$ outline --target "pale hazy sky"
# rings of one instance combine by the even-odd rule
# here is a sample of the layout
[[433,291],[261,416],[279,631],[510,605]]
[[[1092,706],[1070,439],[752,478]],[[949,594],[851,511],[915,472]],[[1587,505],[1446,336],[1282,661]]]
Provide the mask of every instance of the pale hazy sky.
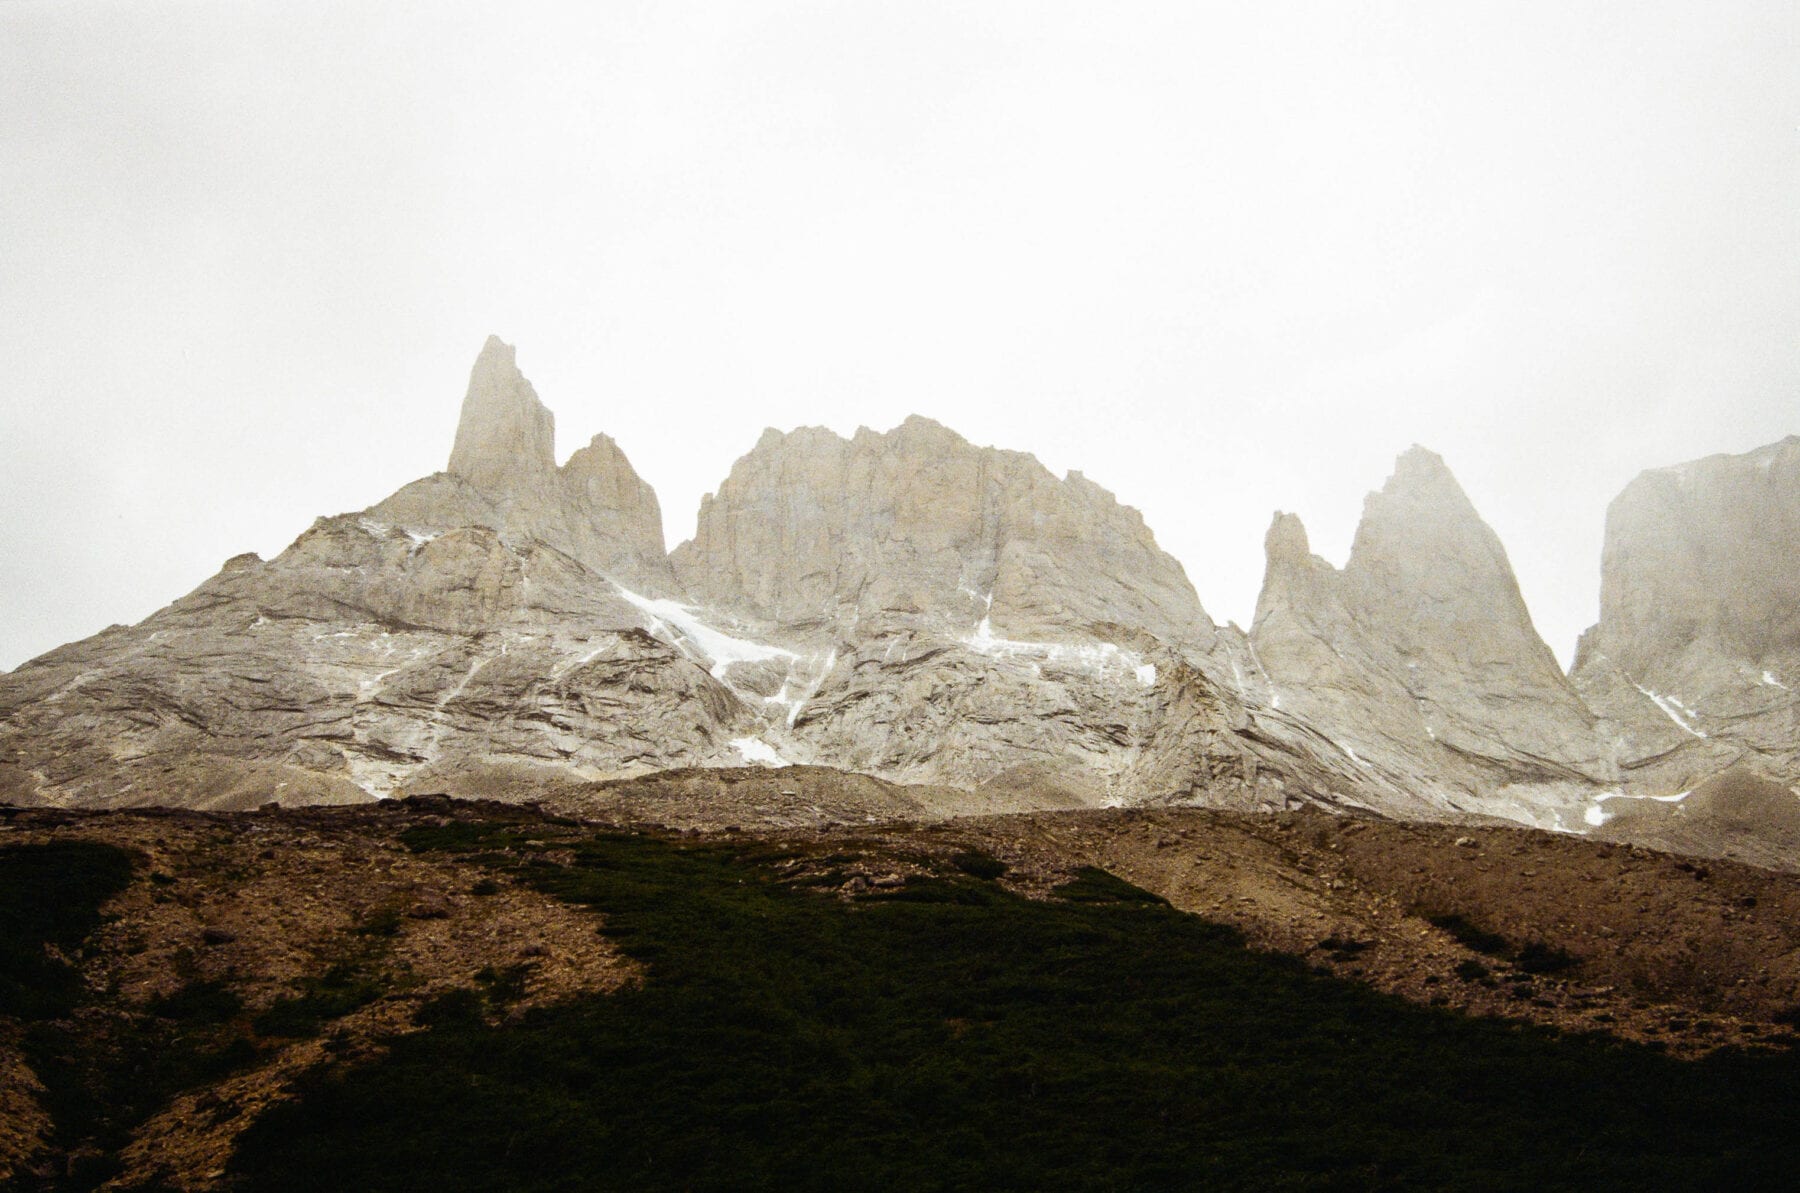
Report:
[[361,508],[446,461],[469,364],[489,331],[506,338],[558,421],[560,454],[607,430],[661,495],[670,545],[690,535],[698,502],[767,426],[891,427],[912,411],[1092,478],[1140,509],[1217,620],[1249,623],[1262,573],[1261,539],[1273,509],[1299,511],[1320,554],[1342,564],[1364,496],[1415,440],[1442,453],[1508,548],[1540,630],[1564,660],[1595,611],[1604,505],[1638,470],[1800,433],[1800,4],[1772,3],[876,3],[186,3],[0,0],[0,668],[162,606],[244,549],[274,555],[318,515]]

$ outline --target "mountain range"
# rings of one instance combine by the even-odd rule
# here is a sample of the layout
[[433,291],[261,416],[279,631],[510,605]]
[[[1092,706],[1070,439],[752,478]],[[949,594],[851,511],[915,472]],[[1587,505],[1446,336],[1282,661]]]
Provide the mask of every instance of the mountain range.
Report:
[[818,427],[766,432],[701,506],[694,539],[666,551],[657,496],[605,434],[557,465],[553,418],[497,338],[476,359],[446,470],[410,483],[370,509],[320,519],[273,560],[246,554],[138,626],[114,626],[0,675],[0,801],[79,807],[348,803],[425,792],[512,797],[685,767],[825,766],[916,789],[918,806],[953,812],[1190,804],[1246,811],[1315,808],[1400,819],[1504,820],[1792,866],[1800,863],[1800,713],[1800,439],[1641,474],[1608,509],[1599,614],[1566,675],[1535,630],[1504,550],[1438,455],[1414,446],[1368,501],[1343,568],[1313,555],[1298,517],[1277,513],[1267,533],[1265,581],[1250,630],[1212,622],[1181,565],[1161,549],[1140,515],[1077,471],[1058,478],[1028,454],[977,446],[923,417],[846,438]]

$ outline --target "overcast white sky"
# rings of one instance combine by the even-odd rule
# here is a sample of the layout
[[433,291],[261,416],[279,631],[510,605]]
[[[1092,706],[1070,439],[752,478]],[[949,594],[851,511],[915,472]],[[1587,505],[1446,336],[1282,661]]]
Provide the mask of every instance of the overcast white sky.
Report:
[[1142,511],[1218,621],[1251,619],[1271,511],[1298,510],[1320,554],[1342,563],[1365,495],[1414,440],[1442,453],[1507,546],[1541,632],[1564,660],[1595,611],[1604,505],[1638,470],[1800,433],[1800,4],[1770,3],[851,3],[190,3],[0,0],[0,667],[162,606],[244,549],[274,555],[318,515],[360,508],[446,461],[469,364],[489,331],[508,339],[558,421],[560,454],[609,431],[662,497],[670,545],[690,535],[698,502],[767,426],[888,427],[919,411],[979,442],[1032,451],[1056,471],[1077,467]]

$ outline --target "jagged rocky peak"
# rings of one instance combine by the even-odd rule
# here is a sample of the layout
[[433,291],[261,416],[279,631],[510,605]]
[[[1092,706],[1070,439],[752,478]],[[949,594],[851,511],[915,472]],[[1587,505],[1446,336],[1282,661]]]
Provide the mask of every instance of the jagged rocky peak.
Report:
[[540,486],[555,472],[554,419],[517,366],[514,347],[490,335],[473,366],[463,404],[447,471],[487,493],[498,494],[525,487]]
[[1788,782],[1800,780],[1800,526],[1800,437],[1791,437],[1745,454],[1714,456],[1638,475],[1608,507],[1602,563],[1600,621],[1583,636],[1573,675],[1578,687],[1619,734],[1621,755],[1645,792],[1677,792],[1743,758]]
[[1525,630],[1554,670],[1553,656],[1531,630],[1529,616],[1505,552],[1496,535],[1482,519],[1441,457],[1417,444],[1398,457],[1393,474],[1381,490],[1368,495],[1345,570],[1365,584],[1398,598],[1411,618],[1457,618],[1474,615],[1484,620],[1498,619]]
[[759,618],[794,624],[885,614],[938,616],[971,627],[986,618],[993,634],[1084,630],[1098,623],[1117,623],[1147,630],[1173,641],[1210,640],[1213,629],[1180,565],[1157,546],[1141,515],[1077,472],[1058,479],[1030,454],[976,446],[933,420],[915,416],[885,434],[862,427],[848,440],[822,427],[767,432],[701,507],[696,536],[673,553],[678,576],[689,591]]
[[1308,560],[1311,556],[1309,539],[1303,523],[1297,514],[1277,511],[1265,536],[1265,553],[1270,564],[1275,565]]
[[1430,786],[1459,785],[1468,793],[1495,781],[1585,781],[1602,771],[1591,715],[1559,669],[1553,654],[1536,633],[1503,548],[1438,455],[1417,446],[1401,455],[1387,484],[1368,496],[1349,559],[1341,571],[1310,553],[1304,529],[1296,516],[1277,514],[1266,538],[1267,570],[1250,639],[1281,704],[1383,768]]
[[595,435],[591,442],[569,458],[558,475],[571,521],[572,540],[578,544],[578,557],[596,561],[600,571],[615,574],[622,570],[640,578],[655,578],[654,588],[670,587],[671,572],[662,534],[662,505],[648,480],[644,480],[609,435]]
[[1593,645],[1633,672],[1667,667],[1694,642],[1748,663],[1800,650],[1800,437],[1789,438],[1743,455],[1717,455],[1678,466],[1647,471],[1631,482],[1609,506],[1602,563],[1600,623]]
[[1265,577],[1252,626],[1262,624],[1295,599],[1301,599],[1321,582],[1329,584],[1335,581],[1336,571],[1328,562],[1311,553],[1309,539],[1303,523],[1297,514],[1277,510],[1265,535]]
[[412,483],[364,513],[373,521],[428,533],[473,526],[497,531],[505,541],[521,548],[535,542],[567,554],[586,567],[627,586],[664,595],[673,588],[657,497],[609,435],[597,435],[559,468],[555,462],[554,419],[517,366],[513,347],[490,336],[475,363],[463,404],[447,471]]

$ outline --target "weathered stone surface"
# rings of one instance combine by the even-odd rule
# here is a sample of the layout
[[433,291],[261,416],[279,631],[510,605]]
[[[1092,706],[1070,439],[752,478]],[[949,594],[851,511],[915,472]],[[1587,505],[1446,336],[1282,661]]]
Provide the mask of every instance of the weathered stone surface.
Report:
[[1269,703],[1331,738],[1423,813],[1448,810],[1499,812],[1550,824],[1579,804],[1583,791],[1609,775],[1592,716],[1534,629],[1503,548],[1438,456],[1417,446],[1402,455],[1384,489],[1369,495],[1348,562],[1341,571],[1311,553],[1299,519],[1278,513],[1266,537],[1267,573],[1251,635],[1255,654],[1270,684]]
[[414,769],[450,755],[534,759],[575,766],[597,775],[635,773],[690,761],[737,761],[729,742],[752,718],[737,697],[674,646],[648,635],[641,611],[618,597],[610,583],[548,547],[513,550],[483,527],[454,531],[416,547],[401,533],[366,529],[353,517],[323,521],[275,561],[234,566],[142,624],[65,647],[0,680],[0,778],[33,802],[107,803],[124,796],[134,770],[199,755],[294,766],[384,794]]
[[148,788],[193,806],[237,806],[250,786],[268,780],[258,803],[304,790],[311,803],[387,794],[411,772],[453,757],[548,762],[596,775],[634,774],[678,764],[741,761],[730,740],[756,723],[741,699],[675,644],[651,636],[640,590],[664,591],[671,583],[655,496],[609,439],[600,435],[559,470],[553,461],[552,422],[502,343],[491,339],[476,364],[448,471],[413,484],[366,512],[321,519],[275,560],[239,555],[199,588],[135,627],[117,627],[44,656],[0,678],[0,798],[37,803],[132,803]]
[[[1785,823],[1776,786],[1793,781],[1800,726],[1788,684],[1800,676],[1800,441],[1642,477],[1613,506],[1601,624],[1585,639],[1573,687],[1534,630],[1503,550],[1438,457],[1414,448],[1369,503],[1343,570],[1312,555],[1299,519],[1279,514],[1267,535],[1268,571],[1251,634],[1210,623],[1180,565],[1159,549],[1140,516],[1076,472],[1058,479],[1027,454],[977,447],[924,418],[846,439],[819,428],[767,433],[702,507],[696,538],[665,556],[657,497],[605,435],[556,466],[553,422],[504,343],[490,339],[474,369],[447,471],[416,481],[367,511],[321,519],[272,561],[248,555],[136,627],[113,627],[0,676],[0,801],[120,806],[158,799],[222,809],[447,789],[506,797],[676,768],[814,765],[912,786],[877,802],[927,813],[1193,803],[1256,811],[1317,805],[1411,817],[1509,817],[1551,827],[1669,835],[1706,820],[1708,840],[1741,839],[1758,815]],[[1761,768],[1754,798],[1696,800],[1678,817],[1615,799],[1679,793],[1748,759]],[[849,805],[779,789],[768,812],[783,823]]]
[[1059,480],[1029,454],[977,447],[933,421],[915,416],[886,434],[863,428],[848,440],[820,427],[767,433],[701,508],[696,537],[674,550],[675,567],[685,589],[699,600],[767,621],[795,626],[885,615],[924,616],[971,633],[985,623],[993,634],[1027,638],[1116,622],[1178,643],[1211,641],[1212,626],[1179,563],[1159,549],[1140,515],[1076,472]]
[[447,471],[482,492],[499,498],[516,495],[549,496],[555,479],[554,418],[516,366],[515,348],[490,335],[472,368]]
[[1688,790],[1668,796],[1613,795],[1596,802],[1587,819],[1594,836],[1675,852],[1725,858],[1776,868],[1792,868],[1800,855],[1800,801],[1788,783],[1772,779],[1753,763],[1739,763]]
[[554,455],[554,419],[516,366],[513,348],[490,337],[474,367],[463,405],[448,470],[412,483],[366,512],[371,523],[408,532],[414,539],[472,526],[495,530],[508,545],[538,543],[560,550],[591,570],[634,589],[666,596],[674,581],[665,552],[660,506],[652,488],[639,477],[613,439],[598,434],[559,468]]
[[1609,506],[1602,567],[1600,620],[1582,639],[1572,676],[1592,706],[1604,716],[1632,791],[1654,794],[1679,792],[1742,761],[1790,784],[1800,781],[1800,560],[1800,438],[1793,437],[1743,455],[1722,455],[1641,474]]
[[759,737],[786,760],[849,768],[907,783],[953,785],[1040,807],[1196,800],[1250,809],[1380,799],[1331,742],[1277,725],[1260,730],[1243,707],[1229,663],[1248,649],[1210,623],[1179,564],[1160,550],[1139,515],[1077,472],[1058,480],[1029,455],[975,446],[929,419],[913,418],[886,434],[863,429],[848,440],[820,428],[766,434],[701,510],[697,535],[673,553],[679,580],[696,601],[739,618],[796,655],[759,692],[785,715]]

